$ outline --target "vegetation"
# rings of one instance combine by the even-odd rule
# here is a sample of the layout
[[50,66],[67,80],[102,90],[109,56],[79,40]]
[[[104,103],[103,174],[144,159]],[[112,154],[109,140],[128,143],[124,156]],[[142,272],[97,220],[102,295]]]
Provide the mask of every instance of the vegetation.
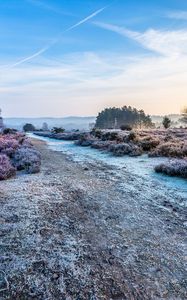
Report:
[[10,128],[5,128],[3,131],[4,136],[5,135],[8,134],[14,134],[18,131],[16,129]]
[[163,122],[162,123],[165,129],[168,129],[171,125],[171,121],[166,115],[163,119]]
[[155,171],[158,173],[162,173],[171,176],[177,176],[185,178],[187,178],[187,160],[173,160],[166,163],[163,163],[155,167]]
[[56,134],[60,133],[64,133],[65,129],[60,127],[53,127],[52,132],[52,133]]
[[182,115],[181,122],[184,122],[182,123],[187,124],[187,107],[185,107],[182,111]]
[[16,174],[16,170],[24,170],[28,173],[36,173],[40,171],[41,160],[40,153],[34,149],[29,139],[25,135],[18,133],[13,134],[0,135],[0,180],[3,180],[13,176]]
[[146,128],[154,126],[153,125],[150,116],[145,114],[143,110],[138,110],[135,108],[125,106],[121,108],[114,108],[116,107],[111,108],[107,108],[98,114],[96,121],[96,128],[105,129],[109,129],[111,128],[118,129],[123,126],[127,126],[139,128],[146,127]]
[[127,131],[131,131],[132,129],[132,127],[131,126],[127,124],[124,124],[120,126],[120,129],[124,131],[126,130]]
[[29,123],[26,123],[23,127],[23,131],[26,132],[31,132],[36,130],[35,126]]

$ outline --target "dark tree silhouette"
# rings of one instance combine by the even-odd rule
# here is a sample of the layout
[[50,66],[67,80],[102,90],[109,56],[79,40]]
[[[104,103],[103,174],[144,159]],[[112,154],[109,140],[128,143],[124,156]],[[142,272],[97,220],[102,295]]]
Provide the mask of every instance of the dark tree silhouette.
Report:
[[171,121],[166,115],[163,119],[162,123],[165,129],[168,129],[171,125]]
[[124,124],[133,127],[140,127],[138,128],[145,127],[149,127],[153,126],[150,116],[145,114],[146,113],[142,110],[138,110],[135,108],[130,107],[132,106],[125,106],[121,108],[114,108],[116,107],[111,108],[107,108],[98,114],[96,121],[96,128],[106,129],[113,129],[113,128],[117,129],[124,125]]
[[36,128],[34,127],[35,126],[29,123],[27,123],[23,126],[23,130],[26,132],[31,132],[36,130]]

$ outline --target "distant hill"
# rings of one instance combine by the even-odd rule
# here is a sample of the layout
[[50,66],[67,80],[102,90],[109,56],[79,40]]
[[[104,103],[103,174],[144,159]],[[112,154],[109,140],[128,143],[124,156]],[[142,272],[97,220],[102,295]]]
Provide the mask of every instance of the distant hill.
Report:
[[96,118],[92,116],[88,117],[79,117],[69,116],[71,117],[57,118],[44,117],[42,118],[4,118],[4,122],[6,126],[7,127],[14,128],[20,130],[22,129],[24,124],[29,123],[33,124],[38,129],[42,128],[43,123],[45,122],[47,123],[49,128],[58,127],[62,127],[68,130],[76,129],[83,130],[83,129],[88,130],[89,128],[89,124],[91,123],[95,123]]
[[[6,127],[15,128],[19,130],[21,130],[22,129],[24,124],[29,123],[33,124],[38,129],[42,128],[43,123],[45,122],[49,125],[48,126],[50,129],[56,126],[57,127],[62,127],[66,129],[67,130],[79,129],[80,130],[88,130],[89,128],[89,124],[95,123],[97,117],[93,116],[83,117],[72,116],[68,116],[70,117],[56,118],[47,117],[37,118],[4,118],[4,122],[6,126]],[[163,116],[156,115],[152,115],[151,117],[153,122],[157,124],[158,125],[162,123],[163,117]],[[174,123],[178,121],[181,117],[179,114],[170,114],[172,115],[168,115],[168,116]]]

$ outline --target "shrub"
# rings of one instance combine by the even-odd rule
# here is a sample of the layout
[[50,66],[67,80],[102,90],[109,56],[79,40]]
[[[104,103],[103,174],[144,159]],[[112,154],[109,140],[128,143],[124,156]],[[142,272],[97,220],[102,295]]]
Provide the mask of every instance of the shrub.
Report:
[[120,126],[120,129],[123,131],[127,130],[125,131],[131,131],[132,129],[132,127],[128,124],[124,124]]
[[36,129],[33,124],[27,123],[23,126],[23,130],[26,132],[31,132],[36,130]]
[[14,139],[10,136],[6,137],[6,138],[4,137],[0,138],[0,153],[5,154],[11,158],[12,158],[12,157],[17,149],[18,149],[19,145],[19,142],[15,139]]
[[3,131],[4,136],[5,135],[10,134],[16,134],[17,130],[15,129],[9,128],[5,128]]
[[16,169],[12,166],[9,158],[4,154],[0,154],[0,180],[4,180],[9,178],[15,175],[16,171]]
[[91,148],[97,149],[100,150],[107,150],[110,146],[112,142],[108,141],[94,141],[91,146]]
[[131,131],[128,136],[128,140],[130,141],[134,141],[135,140],[137,136],[135,132],[133,131]]
[[166,115],[163,119],[162,123],[165,129],[168,129],[171,125],[171,121]]
[[155,167],[155,171],[158,173],[162,173],[171,176],[177,176],[185,178],[187,178],[187,160],[173,160],[168,162],[160,164]]
[[144,151],[149,151],[155,148],[159,145],[160,141],[159,140],[155,138],[155,139],[149,136],[148,136],[144,138],[139,140],[138,144],[139,144]]
[[102,131],[98,129],[93,129],[91,133],[92,135],[99,139],[102,137]]
[[118,136],[118,133],[116,132],[105,132],[107,133],[103,133],[101,138],[102,138],[103,141],[112,141],[117,140]]
[[60,133],[64,133],[65,129],[60,127],[53,127],[52,132],[52,133],[56,134]]
[[176,142],[168,142],[161,144],[151,153],[150,152],[150,156],[158,156],[173,157],[177,157],[182,158],[186,156],[187,156],[187,143],[178,141],[179,142],[175,141]]
[[40,153],[36,150],[32,148],[25,147],[21,147],[16,151],[13,162],[14,162],[14,166],[19,170],[25,170],[29,173],[31,174],[33,173],[37,173],[40,171],[41,161],[41,157]]

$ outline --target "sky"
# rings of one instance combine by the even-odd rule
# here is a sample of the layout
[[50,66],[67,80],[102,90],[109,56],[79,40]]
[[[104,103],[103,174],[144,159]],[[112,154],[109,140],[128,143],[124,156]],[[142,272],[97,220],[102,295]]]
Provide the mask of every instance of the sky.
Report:
[[144,109],[146,113],[161,115],[180,112],[187,103],[187,0],[181,0],[63,0],[0,0],[0,106],[5,117],[40,117],[49,116],[53,117],[97,115],[105,107],[130,105],[139,109]]

